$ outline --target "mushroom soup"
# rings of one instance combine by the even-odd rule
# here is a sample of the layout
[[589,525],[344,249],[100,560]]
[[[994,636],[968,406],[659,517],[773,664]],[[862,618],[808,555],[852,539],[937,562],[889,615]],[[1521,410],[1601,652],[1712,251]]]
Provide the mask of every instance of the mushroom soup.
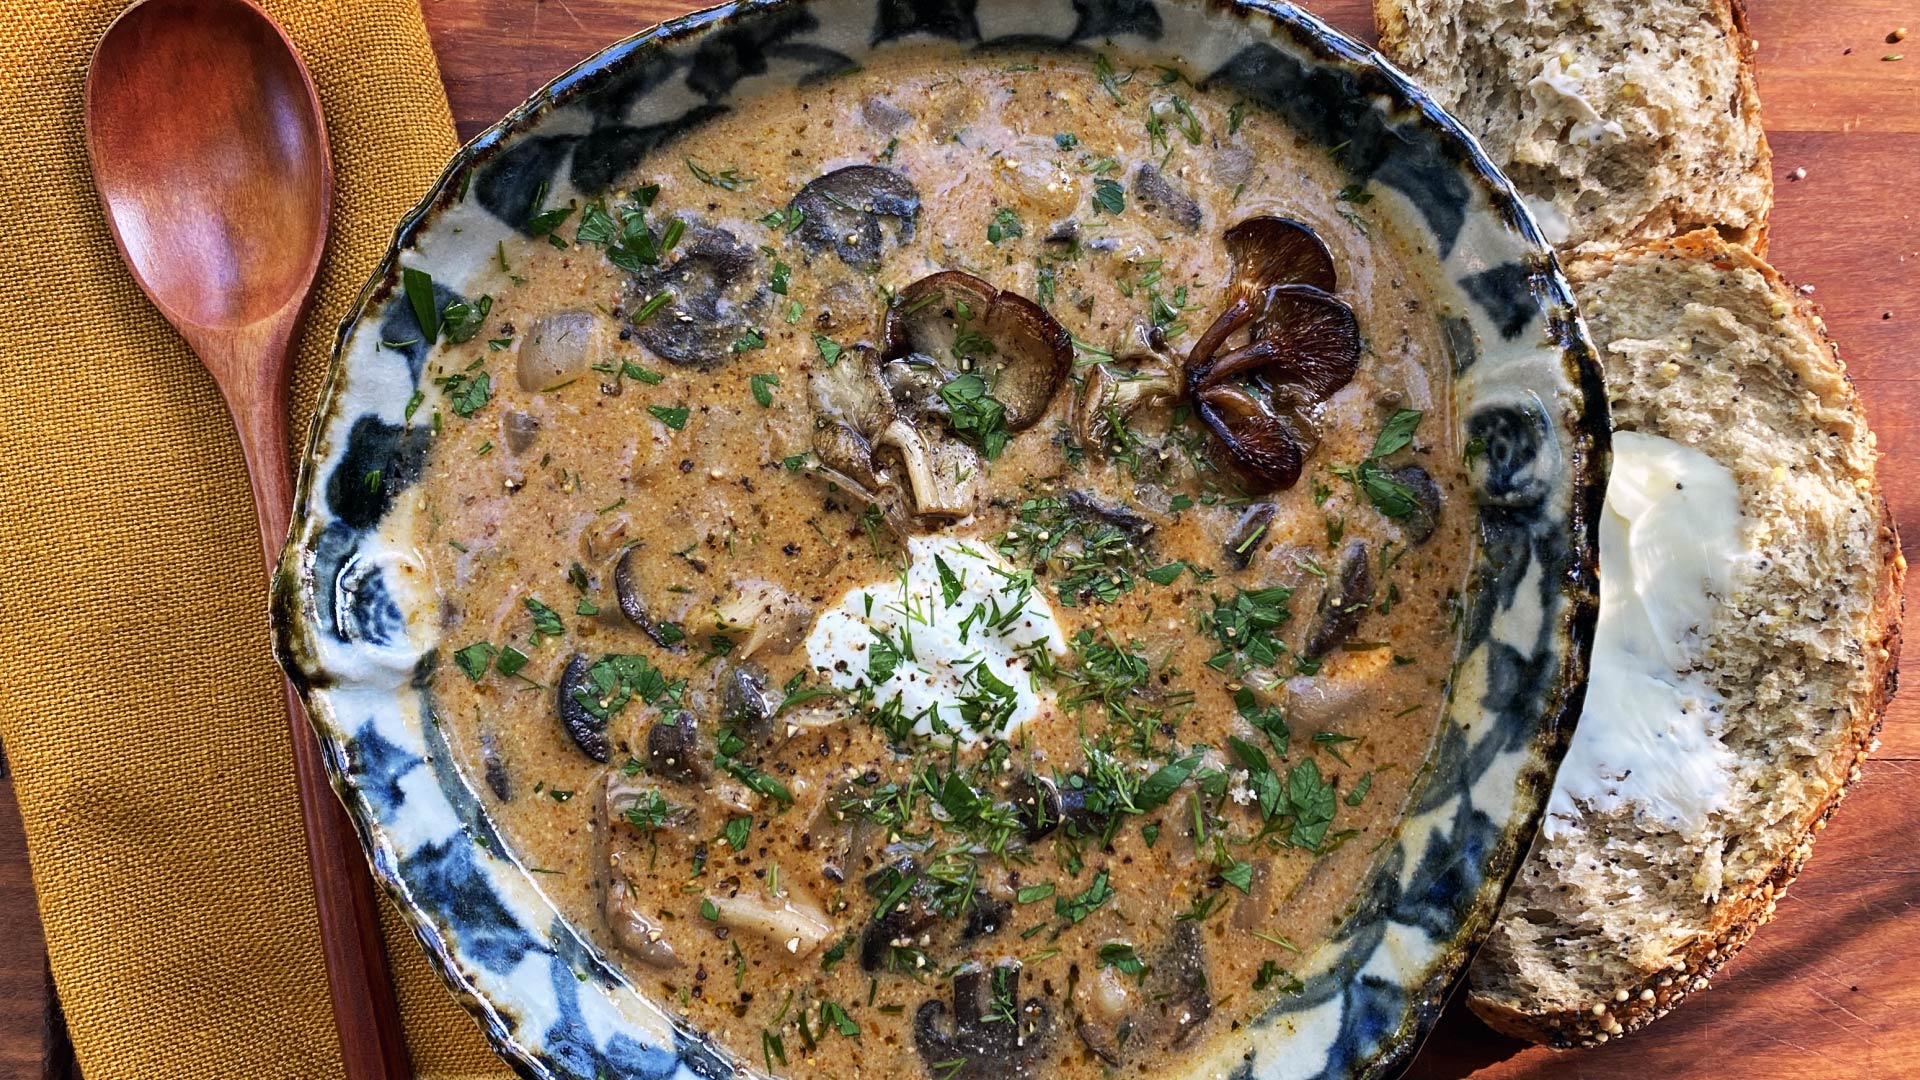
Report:
[[555,903],[652,997],[752,1065],[799,1077],[926,1076],[943,1080],[1154,1073],[1191,1057],[1298,986],[1291,969],[1338,928],[1403,810],[1439,723],[1455,635],[1452,602],[1473,552],[1434,307],[1389,219],[1272,114],[1192,86],[1176,73],[1063,55],[926,50],[745,104],[649,154],[599,202],[541,202],[521,243],[501,247],[490,294],[435,311],[431,282],[414,272],[408,295],[443,346],[428,359],[439,391],[414,405],[409,423],[433,435],[423,477],[398,515],[442,600],[432,708],[506,841]]

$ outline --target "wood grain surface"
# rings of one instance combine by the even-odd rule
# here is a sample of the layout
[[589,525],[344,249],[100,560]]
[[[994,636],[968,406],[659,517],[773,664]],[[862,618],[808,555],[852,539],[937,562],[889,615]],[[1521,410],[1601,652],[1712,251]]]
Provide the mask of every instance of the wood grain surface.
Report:
[[[1495,1036],[1459,1007],[1449,1012],[1406,1075],[1417,1080],[1601,1080],[1763,1078],[1767,1080],[1893,1080],[1920,1076],[1920,791],[1920,692],[1897,698],[1885,724],[1882,749],[1817,845],[1814,859],[1767,926],[1706,992],[1642,1033],[1593,1051],[1558,1054]],[[1920,197],[1920,37],[1889,45],[1888,32],[1910,24],[1920,34],[1920,5],[1882,0],[1749,0],[1751,27],[1759,43],[1760,95],[1775,155],[1776,199],[1770,258],[1792,281],[1812,287],[1867,405],[1884,456],[1880,476],[1897,518],[1909,524],[1908,558],[1920,558],[1920,239],[1914,224]],[[673,0],[423,0],[462,137],[472,136],[555,75],[595,50],[694,5]],[[43,1076],[44,969],[32,916],[18,819],[8,798],[0,799],[0,1075]],[[1371,39],[1369,0],[1326,0],[1305,5],[1344,30]],[[1909,579],[1909,600],[1920,592],[1919,572]]]

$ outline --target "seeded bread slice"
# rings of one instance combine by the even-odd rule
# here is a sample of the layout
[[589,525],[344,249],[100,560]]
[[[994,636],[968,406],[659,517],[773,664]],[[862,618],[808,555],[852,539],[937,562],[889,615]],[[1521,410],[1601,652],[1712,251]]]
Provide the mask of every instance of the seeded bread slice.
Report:
[[1736,759],[1727,805],[1691,834],[1654,820],[1631,805],[1605,813],[1585,808],[1575,828],[1537,839],[1470,974],[1470,1006],[1500,1031],[1556,1046],[1590,1045],[1641,1027],[1705,986],[1709,977],[1769,918],[1866,754],[1896,684],[1903,564],[1892,519],[1875,480],[1875,444],[1852,386],[1816,312],[1763,261],[1708,230],[1612,253],[1571,258],[1566,268],[1602,359],[1615,427],[1667,438],[1701,451],[1732,472],[1760,556],[1702,631],[1704,678],[1724,699],[1721,738]]
[[1762,129],[1743,3],[1733,0],[1374,0],[1383,51],[1420,81],[1473,132],[1526,198],[1554,246],[1618,245],[1712,227],[1760,252],[1772,203],[1771,153]]

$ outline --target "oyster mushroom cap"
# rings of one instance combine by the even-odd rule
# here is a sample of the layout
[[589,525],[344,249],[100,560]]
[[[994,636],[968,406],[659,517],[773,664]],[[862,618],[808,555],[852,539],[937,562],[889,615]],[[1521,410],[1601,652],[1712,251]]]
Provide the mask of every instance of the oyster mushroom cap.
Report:
[[1222,234],[1232,268],[1228,305],[1190,351],[1188,365],[1197,365],[1214,356],[1229,337],[1245,328],[1266,306],[1266,293],[1278,285],[1306,285],[1331,294],[1338,283],[1331,253],[1310,227],[1291,219],[1260,215],[1237,223]]
[[1309,426],[1299,418],[1277,415],[1247,388],[1226,383],[1195,395],[1195,412],[1216,437],[1220,452],[1239,475],[1249,492],[1256,495],[1289,488],[1297,482],[1306,457],[1316,442]]
[[1006,430],[1016,433],[1034,425],[1045,413],[1072,364],[1072,343],[1067,330],[1031,300],[961,271],[943,271],[916,281],[900,291],[896,303],[888,310],[884,331],[883,359],[896,360],[917,353],[945,370],[950,362],[955,375],[972,371],[984,377],[992,396],[1004,406]]
[[1336,286],[1335,266],[1329,249],[1310,227],[1292,219],[1270,216],[1257,216],[1240,222],[1225,231],[1223,239],[1233,265],[1236,282],[1245,282],[1257,289],[1283,284],[1308,285],[1330,293]]
[[1354,312],[1346,303],[1313,286],[1285,285],[1268,290],[1261,310],[1250,323],[1252,340],[1244,347],[1214,357],[1201,380],[1208,385],[1260,371],[1269,383],[1295,388],[1304,401],[1315,403],[1328,399],[1351,381],[1358,369],[1361,347],[1359,329]]
[[[1318,443],[1308,412],[1347,384],[1357,372],[1361,348],[1358,324],[1351,308],[1331,294],[1336,279],[1330,252],[1309,227],[1289,219],[1265,216],[1241,221],[1223,234],[1235,273],[1227,304],[1190,351],[1185,368],[1186,388],[1197,413],[1216,438],[1219,451],[1255,495],[1283,489],[1296,484],[1305,459]],[[1245,331],[1245,344],[1228,350],[1227,343]]]
[[806,250],[816,254],[830,250],[848,266],[861,270],[877,269],[886,241],[882,220],[891,220],[896,244],[911,240],[920,203],[916,187],[897,171],[874,165],[853,165],[834,170],[804,185],[789,202],[789,210],[799,210],[803,216],[794,236]]

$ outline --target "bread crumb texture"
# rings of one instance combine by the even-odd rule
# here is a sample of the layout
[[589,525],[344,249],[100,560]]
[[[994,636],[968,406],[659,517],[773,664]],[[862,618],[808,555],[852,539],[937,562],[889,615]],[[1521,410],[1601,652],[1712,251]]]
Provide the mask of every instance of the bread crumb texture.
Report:
[[1681,833],[1632,810],[1587,815],[1580,828],[1537,841],[1471,974],[1475,1008],[1504,1030],[1558,1045],[1591,1044],[1650,1021],[1696,989],[1772,911],[1776,898],[1804,862],[1818,825],[1844,791],[1878,724],[1897,660],[1898,548],[1874,479],[1875,447],[1855,393],[1817,315],[1766,263],[1708,231],[1618,252],[1573,257],[1566,266],[1602,361],[1616,428],[1657,435],[1699,449],[1734,472],[1756,559],[1704,634],[1703,672],[1725,701],[1721,737],[1738,761],[1729,803],[1698,832]]
[[1467,126],[1523,193],[1550,241],[1559,247],[1614,246],[1714,227],[1759,249],[1772,200],[1771,155],[1761,124],[1743,8],[1726,0],[1671,0],[1655,3],[1615,0],[1375,0],[1382,48]]

